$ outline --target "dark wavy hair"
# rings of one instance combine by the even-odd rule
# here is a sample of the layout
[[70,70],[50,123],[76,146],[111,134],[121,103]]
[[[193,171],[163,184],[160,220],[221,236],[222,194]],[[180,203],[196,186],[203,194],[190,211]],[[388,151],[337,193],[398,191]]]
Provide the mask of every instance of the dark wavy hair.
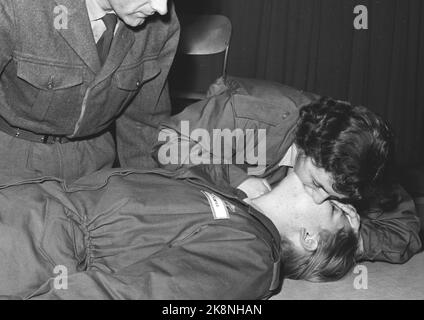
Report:
[[301,154],[311,158],[314,164],[332,174],[334,180],[333,189],[337,192],[346,196],[353,202],[362,200],[364,194],[369,193],[372,187],[376,185],[385,172],[393,147],[393,135],[387,124],[380,117],[364,107],[358,106],[353,106],[346,102],[338,101],[325,97],[318,101],[301,108],[296,134],[295,142]]
[[297,250],[289,239],[282,236],[281,240],[282,256],[282,270],[285,277],[295,280],[305,280],[313,282],[327,282],[339,280],[345,276],[352,268],[356,263],[356,253],[358,245],[358,239],[352,230],[342,229],[334,233],[324,230],[320,232],[317,249],[309,254],[306,254]]

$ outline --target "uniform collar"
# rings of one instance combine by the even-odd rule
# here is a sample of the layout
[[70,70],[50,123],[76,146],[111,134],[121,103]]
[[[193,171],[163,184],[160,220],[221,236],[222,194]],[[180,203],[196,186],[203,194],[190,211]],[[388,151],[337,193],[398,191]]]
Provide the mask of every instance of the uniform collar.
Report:
[[262,212],[251,206],[247,204],[241,199],[239,198],[237,203],[230,201],[242,211],[245,216],[258,222],[260,222],[256,224],[257,227],[262,226],[263,229],[267,231],[261,233],[264,238],[268,241],[273,244],[274,252],[273,250],[274,257],[273,257],[275,261],[279,260],[281,256],[281,237],[279,232],[277,228],[273,222],[266,216]]
[[281,237],[279,232],[277,228],[273,222],[266,216],[261,212],[255,208],[251,206],[248,206],[248,210],[249,214],[253,216],[263,224],[268,230],[271,234],[274,241],[274,243],[279,249],[280,247]]
[[100,5],[99,0],[86,0],[86,3],[88,14],[90,21],[96,21],[102,18],[107,14],[110,13],[115,13],[112,11],[108,11],[106,10]]

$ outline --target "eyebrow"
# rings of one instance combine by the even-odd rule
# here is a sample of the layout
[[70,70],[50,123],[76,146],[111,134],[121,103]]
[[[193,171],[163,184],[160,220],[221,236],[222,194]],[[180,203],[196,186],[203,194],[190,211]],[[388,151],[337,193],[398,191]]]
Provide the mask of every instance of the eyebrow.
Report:
[[[339,198],[332,195],[330,194],[333,192],[330,192],[320,183],[316,180],[315,176],[311,175],[313,182],[316,186],[323,189],[328,195],[330,196],[326,199],[330,201],[333,200],[335,200],[340,202],[344,204],[350,204],[349,198],[348,197],[344,198]],[[344,196],[343,194],[342,196]]]

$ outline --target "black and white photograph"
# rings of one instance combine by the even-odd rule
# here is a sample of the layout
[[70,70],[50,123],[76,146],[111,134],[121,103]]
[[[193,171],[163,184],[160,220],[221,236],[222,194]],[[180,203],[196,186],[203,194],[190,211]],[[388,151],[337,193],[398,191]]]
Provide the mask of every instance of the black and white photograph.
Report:
[[264,316],[268,303],[276,307],[279,300],[424,300],[424,0],[0,0],[0,300],[136,300],[161,301],[149,307],[165,319],[235,316]]

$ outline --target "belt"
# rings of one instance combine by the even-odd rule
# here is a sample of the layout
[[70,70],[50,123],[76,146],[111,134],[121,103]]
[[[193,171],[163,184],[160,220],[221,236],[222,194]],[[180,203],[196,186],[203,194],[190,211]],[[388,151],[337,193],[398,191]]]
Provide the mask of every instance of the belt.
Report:
[[58,143],[62,144],[72,141],[63,135],[38,134],[31,131],[10,125],[7,121],[0,117],[0,130],[9,135],[22,139],[34,142],[46,144],[51,144]]

